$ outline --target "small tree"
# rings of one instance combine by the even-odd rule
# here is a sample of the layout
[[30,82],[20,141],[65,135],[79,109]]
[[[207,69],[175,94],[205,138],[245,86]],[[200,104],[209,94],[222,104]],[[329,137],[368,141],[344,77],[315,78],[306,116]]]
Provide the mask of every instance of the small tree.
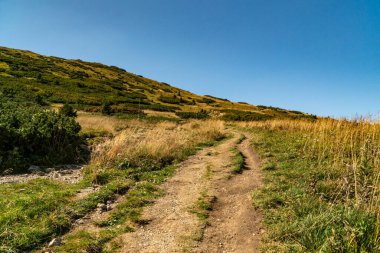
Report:
[[103,104],[101,108],[101,113],[106,115],[110,115],[111,113],[111,106],[110,102],[107,102],[103,103]]
[[63,104],[65,105],[59,109],[59,114],[69,117],[77,117],[77,113],[74,109],[73,107],[66,103],[67,104]]
[[43,97],[39,94],[38,93],[35,97],[35,102],[39,105],[44,106],[48,104],[43,100]]

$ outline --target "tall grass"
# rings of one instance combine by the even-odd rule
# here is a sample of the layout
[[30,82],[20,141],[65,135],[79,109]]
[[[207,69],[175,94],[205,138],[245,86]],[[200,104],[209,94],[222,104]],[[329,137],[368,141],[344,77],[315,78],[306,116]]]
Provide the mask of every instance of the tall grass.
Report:
[[187,155],[186,152],[190,152],[191,149],[202,143],[207,143],[221,139],[225,136],[224,129],[224,125],[222,121],[199,121],[195,120],[184,124],[179,124],[171,122],[165,122],[157,123],[153,128],[141,128],[140,126],[127,128],[114,137],[96,146],[92,154],[91,168],[96,168],[96,174],[101,170],[105,170],[108,168],[131,168],[145,170],[150,170],[159,169],[165,166],[181,159]]
[[[287,159],[298,159],[304,161],[307,167],[304,172],[311,170],[307,175],[307,190],[321,201],[330,205],[331,212],[337,211],[338,207],[344,207],[343,215],[351,216],[353,211],[358,218],[361,214],[369,215],[368,223],[363,222],[362,227],[372,227],[371,232],[366,228],[364,237],[358,236],[358,231],[352,233],[352,237],[348,236],[346,243],[357,245],[347,249],[356,249],[361,253],[361,244],[366,244],[365,239],[377,245],[379,251],[380,213],[380,129],[380,125],[364,119],[352,121],[328,119],[322,119],[314,122],[298,120],[274,120],[262,122],[241,123],[242,126],[257,129],[261,129],[271,132],[281,132],[283,136],[296,136],[298,154],[294,157],[287,157]],[[288,144],[288,150],[295,145]],[[349,250],[345,252],[355,252]]]

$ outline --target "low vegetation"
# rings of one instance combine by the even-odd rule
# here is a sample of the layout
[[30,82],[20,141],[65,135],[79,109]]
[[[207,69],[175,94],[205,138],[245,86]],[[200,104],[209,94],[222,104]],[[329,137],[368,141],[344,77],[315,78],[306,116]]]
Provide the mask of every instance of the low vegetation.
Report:
[[210,225],[209,221],[208,220],[210,212],[213,210],[213,205],[216,201],[216,197],[211,195],[205,190],[201,193],[201,195],[197,200],[193,207],[192,207],[190,211],[195,214],[198,218],[200,222],[201,227],[197,233],[195,234],[193,239],[196,241],[202,241],[204,236],[204,234],[206,227]]
[[[232,150],[233,155],[232,159],[233,165],[233,173],[242,173],[245,167],[245,160],[243,155],[237,147],[235,146]],[[242,143],[246,138],[246,136],[245,135],[241,135],[239,139],[236,141],[236,145],[238,145]]]
[[221,110],[224,114],[222,118],[223,120],[230,121],[250,121],[267,120],[273,118],[273,116],[265,114],[253,112],[246,111],[230,110]]
[[176,112],[176,115],[181,118],[184,119],[205,119],[210,117],[208,112],[204,110],[201,110],[197,112]]
[[244,169],[244,157],[240,151],[236,149],[234,149],[233,152],[234,156],[233,154],[233,173],[242,173],[242,172]]
[[25,172],[29,165],[33,164],[44,165],[49,165],[74,162],[78,160],[80,156],[80,147],[81,141],[79,137],[80,126],[74,119],[74,112],[66,107],[58,113],[51,111],[47,111],[37,105],[31,104],[20,104],[4,99],[0,101],[0,173],[6,170],[13,170],[8,173]]
[[380,246],[380,198],[379,194],[380,162],[380,125],[362,120],[352,122],[341,120],[320,120],[316,122],[276,120],[264,122],[254,122],[241,125],[251,129],[255,137],[254,146],[261,154],[264,159],[263,169],[265,177],[265,187],[254,195],[255,204],[264,210],[266,224],[268,231],[264,246],[264,252],[380,252]]
[[[99,203],[105,203],[109,200],[115,199],[117,195],[125,194],[125,198],[110,214],[109,218],[97,224],[101,233],[91,233],[91,231],[80,231],[65,238],[65,244],[58,248],[57,251],[68,252],[74,252],[90,250],[95,245],[98,250],[107,242],[119,234],[133,229],[133,224],[141,222],[140,215],[142,208],[161,194],[157,186],[173,173],[176,163],[184,159],[195,152],[201,145],[210,145],[224,137],[223,123],[219,121],[193,121],[183,124],[178,124],[174,122],[163,122],[159,123],[134,119],[126,120],[109,117],[104,126],[114,132],[102,136],[103,140],[99,142],[94,142],[91,161],[84,171],[84,178],[80,183],[74,184],[61,183],[48,180],[33,180],[27,183],[17,183],[0,186],[1,211],[0,220],[0,251],[10,252],[27,251],[37,248],[55,237],[63,235],[71,229],[74,221],[83,217],[95,209]],[[78,119],[87,131],[91,131],[88,126],[96,127],[96,122],[107,116],[97,116],[101,119],[94,119],[84,118],[79,114]],[[79,200],[76,197],[77,191],[98,184],[99,190],[90,194]],[[118,126],[123,129],[114,129]],[[99,128],[99,131],[107,131]]]

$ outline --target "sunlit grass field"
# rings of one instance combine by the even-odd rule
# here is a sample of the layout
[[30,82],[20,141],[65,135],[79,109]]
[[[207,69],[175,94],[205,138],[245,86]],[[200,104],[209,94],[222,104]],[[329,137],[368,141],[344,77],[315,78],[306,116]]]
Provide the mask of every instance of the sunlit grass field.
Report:
[[380,160],[380,125],[365,120],[351,121],[326,119],[315,122],[278,120],[262,122],[252,122],[240,125],[254,133],[253,145],[259,152],[263,159],[263,172],[265,176],[264,188],[260,191],[255,192],[253,197],[255,205],[263,210],[268,231],[263,248],[263,252],[380,252],[380,198],[379,194]]

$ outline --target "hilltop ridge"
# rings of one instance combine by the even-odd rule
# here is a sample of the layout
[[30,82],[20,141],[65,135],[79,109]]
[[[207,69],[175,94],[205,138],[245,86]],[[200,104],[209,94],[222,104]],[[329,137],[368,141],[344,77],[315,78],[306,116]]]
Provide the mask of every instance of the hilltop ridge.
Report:
[[257,120],[275,118],[311,118],[315,116],[296,111],[292,111],[274,107],[260,106],[251,105],[243,102],[233,102],[223,98],[219,98],[211,95],[198,95],[163,82],[159,82],[140,75],[134,74],[115,66],[109,66],[99,63],[65,59],[53,56],[44,56],[30,51],[0,47],[0,92],[3,97],[10,97],[21,100],[36,101],[40,103],[68,103],[74,105],[77,109],[94,112],[101,110],[102,105],[109,104],[112,112],[127,113],[136,113],[147,110],[183,113],[205,111],[216,117],[221,117],[231,120]]

